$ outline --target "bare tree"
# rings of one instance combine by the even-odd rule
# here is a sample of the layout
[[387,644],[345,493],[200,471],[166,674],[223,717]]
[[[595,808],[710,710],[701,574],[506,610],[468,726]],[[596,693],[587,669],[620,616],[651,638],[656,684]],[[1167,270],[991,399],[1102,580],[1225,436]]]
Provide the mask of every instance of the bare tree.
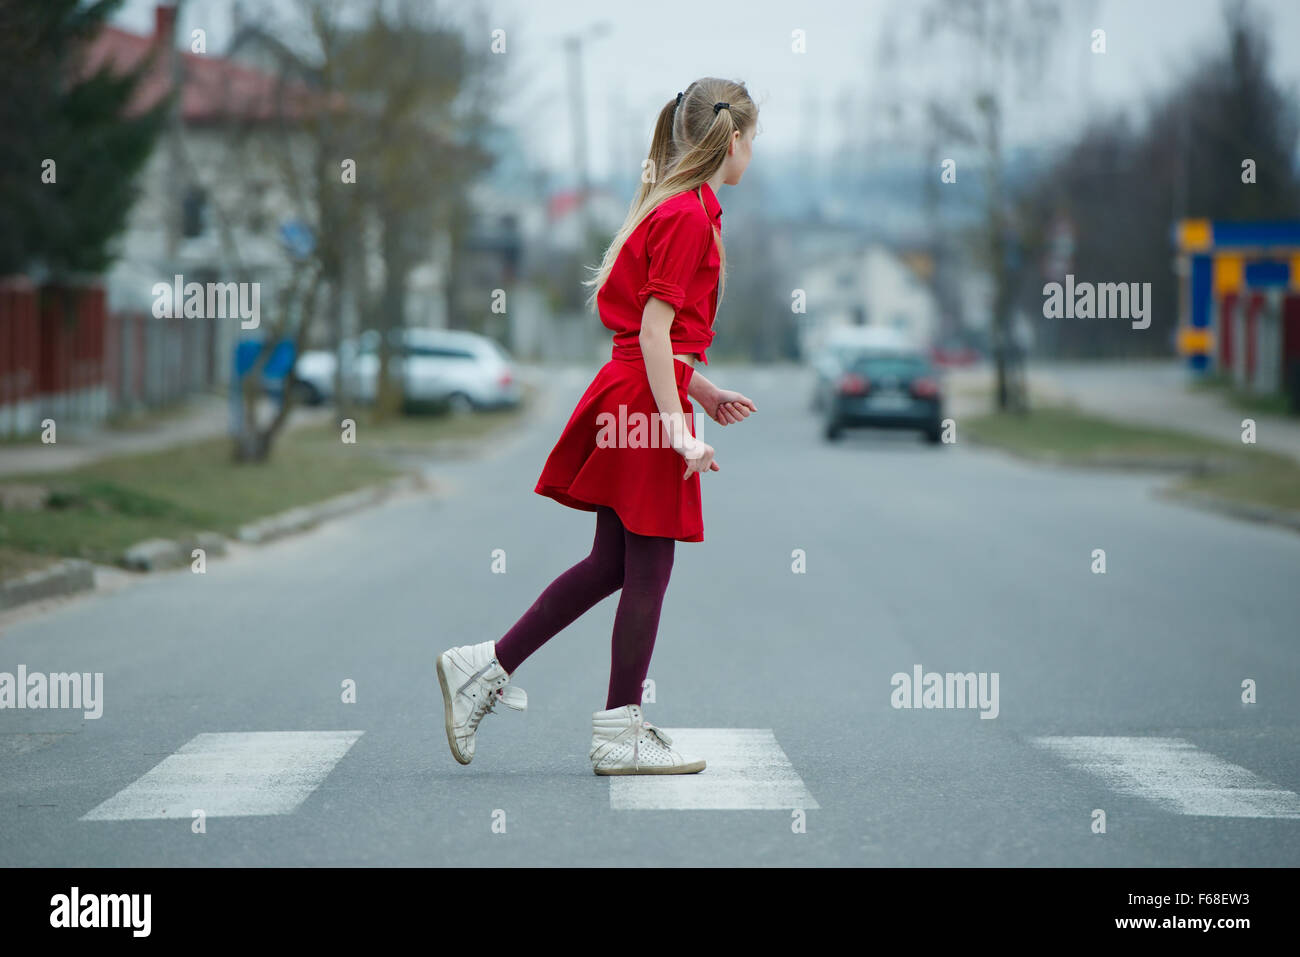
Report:
[[1008,106],[1006,93],[1008,77],[1015,77],[1017,89],[1029,88],[1042,71],[1050,33],[1061,20],[1059,0],[931,0],[922,12],[922,31],[928,36],[952,35],[959,39],[975,72],[969,97],[954,102],[934,97],[928,107],[935,128],[946,136],[978,149],[983,158],[986,202],[983,246],[994,287],[992,326],[997,379],[997,405],[1000,410],[1028,408],[1023,381],[1023,354],[1013,338],[1011,323],[1018,276],[1014,220],[1008,215],[1005,188],[1003,129]]
[[[491,159],[475,146],[490,91],[475,81],[487,72],[482,57],[470,54],[465,37],[429,5],[411,0],[338,3],[328,0],[298,0],[303,42],[292,48],[262,28],[258,38],[279,63],[279,104],[286,110],[279,136],[272,139],[279,178],[314,235],[311,250],[297,262],[256,363],[243,379],[245,422],[234,453],[240,461],[260,461],[267,455],[297,396],[296,379],[289,371],[277,414],[264,426],[256,421],[263,371],[275,345],[291,334],[296,356],[307,346],[318,311],[324,313],[337,357],[335,391],[339,413],[350,414],[345,372],[343,310],[350,294],[363,327],[381,331],[377,416],[392,413],[402,398],[391,371],[392,332],[403,328],[410,274],[416,265],[433,257],[439,232],[452,230],[464,201],[464,187]],[[372,250],[367,239],[377,235],[380,288],[370,288]],[[300,95],[304,87],[311,92],[306,110]]]
[[347,148],[357,159],[357,192],[378,225],[383,274],[379,290],[366,296],[363,323],[380,331],[380,360],[375,412],[381,417],[393,413],[401,400],[400,384],[394,383],[389,361],[395,332],[405,327],[405,305],[410,276],[417,264],[433,256],[437,236],[449,235],[453,251],[462,239],[467,210],[465,195],[469,183],[489,166],[493,159],[480,143],[495,85],[489,63],[488,30],[482,30],[481,42],[476,46],[427,0],[374,1],[365,26],[341,37],[336,49],[336,78],[348,98],[364,105]]

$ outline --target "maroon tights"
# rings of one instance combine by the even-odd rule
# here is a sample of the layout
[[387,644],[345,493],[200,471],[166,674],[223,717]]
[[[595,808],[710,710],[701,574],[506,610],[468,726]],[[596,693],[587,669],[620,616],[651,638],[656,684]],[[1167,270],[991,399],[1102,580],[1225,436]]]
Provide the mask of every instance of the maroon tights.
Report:
[[639,706],[656,636],[661,607],[673,563],[675,538],[639,535],[626,529],[612,507],[598,506],[594,544],[589,555],[556,578],[495,647],[497,660],[509,675],[539,647],[608,595],[622,588],[613,627],[612,658],[606,710],[630,704]]

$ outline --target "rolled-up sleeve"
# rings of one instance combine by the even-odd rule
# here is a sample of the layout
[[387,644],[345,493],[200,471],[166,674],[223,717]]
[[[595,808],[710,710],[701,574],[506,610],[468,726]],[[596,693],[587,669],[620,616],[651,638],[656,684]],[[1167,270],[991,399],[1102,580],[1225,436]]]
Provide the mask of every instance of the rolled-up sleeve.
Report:
[[637,293],[637,308],[643,309],[648,298],[653,297],[668,303],[676,310],[684,304],[689,283],[703,263],[709,243],[713,242],[713,230],[702,210],[680,207],[670,210],[655,210],[647,229],[646,249],[648,256],[647,281]]

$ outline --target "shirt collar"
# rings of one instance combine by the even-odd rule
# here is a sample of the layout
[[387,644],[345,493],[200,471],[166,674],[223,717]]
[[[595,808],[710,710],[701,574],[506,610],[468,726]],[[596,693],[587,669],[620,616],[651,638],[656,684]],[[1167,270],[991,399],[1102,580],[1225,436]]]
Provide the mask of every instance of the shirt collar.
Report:
[[715,194],[707,181],[701,183],[700,193],[704,203],[705,208],[711,219],[716,223],[720,223],[722,208]]

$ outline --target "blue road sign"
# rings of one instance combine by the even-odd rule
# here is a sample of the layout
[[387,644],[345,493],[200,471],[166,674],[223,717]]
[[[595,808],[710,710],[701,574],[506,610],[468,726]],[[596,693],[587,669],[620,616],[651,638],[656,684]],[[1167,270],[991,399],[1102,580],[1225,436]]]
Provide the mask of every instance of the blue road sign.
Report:
[[[239,435],[243,429],[243,391],[241,386],[243,377],[253,366],[262,350],[263,342],[259,340],[243,340],[237,343],[233,358],[232,381],[230,391],[230,430],[232,435]],[[282,404],[284,399],[286,376],[293,367],[295,359],[294,343],[289,340],[282,340],[274,346],[263,369],[262,380],[269,387],[267,391],[277,396]]]
[[315,247],[314,233],[308,225],[300,221],[286,221],[280,225],[281,240],[296,259],[304,259],[311,254]]

